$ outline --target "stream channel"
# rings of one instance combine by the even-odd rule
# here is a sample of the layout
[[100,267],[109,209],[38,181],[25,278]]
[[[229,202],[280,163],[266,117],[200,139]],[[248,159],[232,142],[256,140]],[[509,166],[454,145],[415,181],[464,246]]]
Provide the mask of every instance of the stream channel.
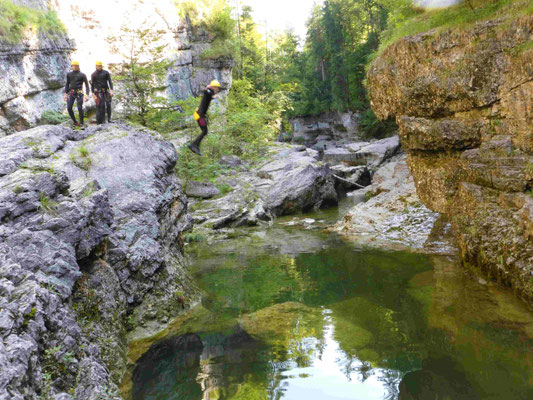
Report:
[[151,338],[130,343],[129,370],[122,385],[123,395],[127,400],[253,400],[428,399],[471,400],[475,399],[512,400],[533,399],[533,313],[510,292],[464,273],[456,257],[377,249],[344,240],[322,229],[338,220],[343,211],[334,209],[298,218],[314,218],[316,223],[292,226],[293,217],[277,219],[271,228],[249,228],[239,231],[231,238],[212,244],[200,243],[186,247],[192,259],[191,272],[204,294],[201,304],[172,322],[166,330]]

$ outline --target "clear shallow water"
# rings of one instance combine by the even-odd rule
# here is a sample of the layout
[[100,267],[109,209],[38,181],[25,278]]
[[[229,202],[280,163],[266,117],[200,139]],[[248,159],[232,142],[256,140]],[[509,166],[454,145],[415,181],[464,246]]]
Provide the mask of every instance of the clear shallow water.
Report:
[[301,228],[279,226],[266,231],[247,231],[245,235],[210,246],[198,245],[192,271],[205,294],[202,305],[176,320],[171,327],[156,338],[130,344],[131,369],[123,385],[125,397],[133,400],[150,399],[188,400],[213,399],[253,400],[280,399],[300,400],[371,399],[533,399],[533,314],[509,293],[466,277],[452,258],[362,248],[342,242],[335,236]]

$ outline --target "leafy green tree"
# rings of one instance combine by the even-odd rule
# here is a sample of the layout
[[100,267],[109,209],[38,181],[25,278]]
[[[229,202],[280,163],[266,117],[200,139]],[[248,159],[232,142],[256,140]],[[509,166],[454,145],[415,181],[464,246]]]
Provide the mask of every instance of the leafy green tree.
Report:
[[266,59],[265,49],[265,43],[264,39],[257,29],[257,26],[252,17],[252,8],[249,6],[244,6],[241,11],[238,17],[239,25],[239,30],[238,34],[239,38],[239,52],[235,70],[234,75],[237,79],[241,79],[245,78],[251,82],[253,86],[260,89],[264,88],[264,75]]
[[133,121],[147,125],[149,116],[155,110],[168,108],[168,101],[164,93],[166,85],[166,74],[171,62],[165,58],[166,45],[162,43],[162,36],[164,32],[159,30],[154,30],[148,27],[131,28],[127,26],[123,26],[120,31],[120,35],[108,37],[108,41],[114,51],[122,56],[125,62],[114,67],[115,79],[117,83],[117,98],[123,108],[124,113]]

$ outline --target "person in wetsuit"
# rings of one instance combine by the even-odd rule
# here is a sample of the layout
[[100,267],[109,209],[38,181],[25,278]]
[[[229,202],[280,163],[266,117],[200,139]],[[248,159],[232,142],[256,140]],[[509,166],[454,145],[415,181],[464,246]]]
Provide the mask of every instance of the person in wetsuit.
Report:
[[113,86],[110,74],[108,71],[103,69],[102,61],[96,61],[96,69],[91,76],[91,89],[97,105],[97,113],[96,120],[99,125],[105,122],[105,115],[107,109],[107,119],[108,123],[111,123],[111,102],[113,95]]
[[[67,74],[67,77],[64,94],[64,100],[67,101],[67,109],[70,116],[76,126],[84,126],[83,102],[88,100],[89,90],[89,86],[86,75],[80,71],[79,61],[72,61],[72,71]],[[77,121],[73,111],[73,105],[76,100],[80,122]],[[85,84],[86,90],[86,97],[83,93],[83,84]]]
[[198,155],[201,155],[200,148],[201,142],[208,132],[207,123],[207,111],[212,100],[221,89],[221,85],[217,80],[213,80],[206,88],[207,89],[203,92],[203,96],[199,107],[198,107],[193,115],[198,124],[200,128],[202,133],[192,142],[187,146],[190,150]]

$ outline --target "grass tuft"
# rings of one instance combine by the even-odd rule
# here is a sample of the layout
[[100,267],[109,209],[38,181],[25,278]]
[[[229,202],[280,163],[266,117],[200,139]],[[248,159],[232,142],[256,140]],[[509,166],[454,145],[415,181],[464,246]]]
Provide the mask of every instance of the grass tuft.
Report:
[[8,0],[0,0],[0,42],[11,43],[16,43],[20,42],[28,31],[35,31],[40,34],[46,34],[53,37],[59,33],[65,33],[66,31],[64,26],[55,12],[51,10],[46,11],[38,10],[14,4]]
[[371,60],[375,59],[380,54],[390,45],[403,37],[429,31],[433,29],[462,28],[466,28],[478,22],[502,17],[506,18],[532,14],[533,12],[533,4],[528,0],[471,0],[469,1],[463,1],[456,5],[444,8],[434,9],[429,9],[404,21],[396,26],[386,30],[383,34],[380,46],[376,52],[371,56]]

